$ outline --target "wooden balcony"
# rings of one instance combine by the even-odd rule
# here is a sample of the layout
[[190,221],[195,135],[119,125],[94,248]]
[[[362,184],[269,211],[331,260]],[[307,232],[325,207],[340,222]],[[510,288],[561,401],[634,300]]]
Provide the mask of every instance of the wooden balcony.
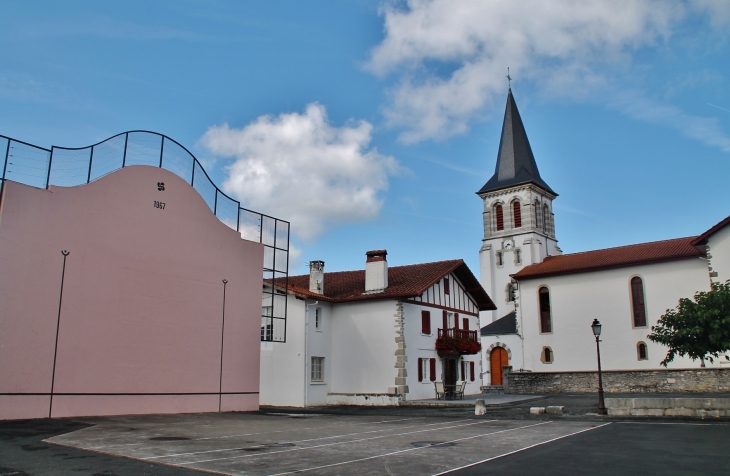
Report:
[[452,328],[446,329],[438,328],[438,338],[446,337],[478,342],[477,334],[477,330],[464,330]]

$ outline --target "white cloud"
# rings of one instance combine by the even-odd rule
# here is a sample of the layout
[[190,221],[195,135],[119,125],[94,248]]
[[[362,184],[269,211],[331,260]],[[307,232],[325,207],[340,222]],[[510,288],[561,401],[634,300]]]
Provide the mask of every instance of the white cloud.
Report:
[[519,1],[453,0],[408,0],[405,5],[389,3],[383,7],[385,38],[372,52],[366,68],[380,77],[395,75],[396,79],[385,113],[389,125],[402,129],[400,140],[409,143],[429,139],[439,139],[465,132],[473,120],[480,118],[499,99],[500,107],[505,91],[507,66],[518,81],[533,81],[549,94],[568,94],[579,97],[614,87],[618,78],[629,79],[632,54],[641,48],[654,46],[670,38],[676,26],[693,11],[712,16],[711,25],[718,27],[730,13],[727,1],[691,0],[684,2],[668,2],[660,0],[523,0]]
[[333,126],[328,120],[325,107],[316,103],[308,104],[304,113],[283,113],[276,117],[262,116],[243,128],[235,129],[226,124],[210,127],[201,139],[201,144],[215,154],[225,157],[232,157],[236,160],[226,168],[228,174],[222,189],[238,198],[246,206],[291,222],[292,233],[307,241],[324,231],[329,224],[371,220],[377,216],[383,201],[381,195],[388,187],[388,175],[398,172],[398,164],[393,157],[382,155],[374,148],[370,148],[372,125],[366,121],[352,122],[340,127]]

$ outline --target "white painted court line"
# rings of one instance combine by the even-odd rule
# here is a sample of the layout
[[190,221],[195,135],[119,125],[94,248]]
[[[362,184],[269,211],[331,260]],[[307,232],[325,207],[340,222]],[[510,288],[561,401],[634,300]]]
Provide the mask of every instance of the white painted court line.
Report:
[[[427,432],[455,428],[461,428],[469,426],[493,422],[498,420],[487,420],[463,425],[456,425],[449,427],[442,427],[424,430],[372,437],[333,443],[324,444],[298,448],[249,455],[245,455],[205,460],[198,460],[189,462],[173,463],[176,465],[187,465],[226,460],[237,459],[250,458],[297,451],[301,451],[326,447],[379,439]],[[147,459],[140,458],[142,461]]]
[[440,476],[471,467],[490,461],[504,457],[530,449],[539,446],[565,438],[578,434],[597,429],[611,424],[611,422],[589,428],[565,435],[542,442],[527,446],[516,450],[492,457],[473,463],[452,469],[439,473],[434,474],[433,476]]
[[620,424],[633,424],[656,425],[677,425],[700,426],[726,426],[730,425],[730,424],[724,422],[710,423],[700,423],[678,422],[660,422],[638,421],[617,421],[611,423]]
[[[285,441],[279,444],[295,443],[299,443],[315,441],[359,435],[386,431],[399,430],[410,428],[419,427],[441,425],[453,423],[457,421],[471,421],[474,419],[465,419],[443,422],[420,425],[402,426],[398,428],[388,428],[363,432],[350,433],[323,437],[300,440],[289,441]],[[148,460],[171,457],[184,456],[240,450],[240,446],[233,448],[227,448],[211,450],[161,455],[143,458],[143,459]],[[259,447],[264,448],[264,445],[252,445],[251,448]]]
[[347,461],[314,467],[290,471],[282,473],[278,473],[271,476],[281,476],[289,474],[299,473],[321,469],[375,459],[392,455],[421,450],[448,444],[451,443],[507,432],[552,423],[552,421],[545,422],[509,429],[476,435],[452,440],[415,448],[411,448],[383,454]]
[[[325,425],[327,426],[310,427],[294,429],[276,430],[243,434],[227,435],[214,437],[196,438],[188,441],[207,440],[229,438],[267,434],[280,433],[296,431],[313,430],[330,428],[342,426],[344,425]],[[150,445],[149,435],[145,435],[145,440],[132,443],[120,443],[108,445],[94,446],[88,446],[83,448],[94,450],[110,448],[123,447],[138,445]],[[411,418],[390,420],[386,420],[364,423],[356,421],[347,423],[347,426],[356,425],[360,425],[365,426],[371,424],[379,424],[384,423],[423,419],[427,417],[419,417],[415,418]],[[103,437],[101,438],[91,438],[86,441],[104,439]],[[160,437],[165,435],[156,435]]]

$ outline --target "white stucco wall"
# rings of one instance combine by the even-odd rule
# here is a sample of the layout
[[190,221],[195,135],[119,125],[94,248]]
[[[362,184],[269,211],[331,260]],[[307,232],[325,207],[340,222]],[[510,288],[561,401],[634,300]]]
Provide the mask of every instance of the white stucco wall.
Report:
[[[418,382],[418,358],[436,358],[436,381],[443,381],[442,362],[435,349],[435,342],[438,336],[438,329],[443,327],[443,310],[434,307],[417,305],[409,303],[404,303],[406,351],[407,359],[406,367],[408,376],[407,381],[409,389],[407,400],[414,400],[435,398],[435,388],[434,383],[430,381],[430,376],[426,373],[422,382]],[[473,361],[475,365],[475,379],[472,383],[467,377],[467,384],[465,388],[465,395],[481,393],[480,387],[481,383],[479,376],[481,363],[480,354],[463,356],[464,361]],[[422,325],[421,314],[423,310],[431,312],[431,334],[422,334]],[[463,318],[469,318],[469,329],[478,331],[478,318],[459,312],[460,325],[463,329]]]
[[[681,297],[691,298],[697,290],[709,290],[710,286],[706,261],[698,258],[652,264],[520,281],[518,322],[524,337],[525,368],[534,371],[556,371],[593,370],[596,366],[596,345],[590,326],[595,317],[602,323],[601,348],[602,368],[607,370],[651,369],[660,367],[659,362],[666,356],[666,348],[646,339],[651,327],[666,310],[675,307]],[[643,279],[648,326],[639,328],[633,327],[630,287],[630,280],[635,275]],[[552,333],[544,334],[539,333],[538,288],[544,285],[549,287],[552,312]],[[675,358],[669,368],[697,368],[701,364],[686,358]],[[544,364],[539,360],[543,346],[550,346],[554,355],[554,363]],[[646,343],[648,350],[648,360],[638,360],[636,346],[639,341]]]
[[386,394],[389,387],[395,386],[395,378],[397,371],[394,366],[396,361],[395,322],[396,304],[395,300],[385,300],[348,303],[339,303],[332,307],[331,336],[331,355],[329,368],[331,381],[330,393],[373,393]]
[[289,294],[287,305],[287,334],[285,343],[271,342],[261,342],[260,374],[260,393],[259,397],[260,405],[267,405],[299,407],[304,406],[304,385],[305,381],[304,354],[304,302]]
[[[327,397],[330,390],[332,379],[332,363],[331,344],[333,336],[332,331],[332,304],[322,301],[318,302],[307,300],[307,321],[306,332],[308,345],[306,351],[307,374],[306,372],[307,392],[306,406],[327,404]],[[324,380],[320,382],[311,380],[311,357],[324,357]],[[320,328],[316,327],[316,308],[321,309],[321,317]]]
[[708,242],[711,266],[713,271],[717,272],[719,276],[711,278],[715,282],[723,283],[730,279],[730,226],[726,226],[714,234],[709,238]]

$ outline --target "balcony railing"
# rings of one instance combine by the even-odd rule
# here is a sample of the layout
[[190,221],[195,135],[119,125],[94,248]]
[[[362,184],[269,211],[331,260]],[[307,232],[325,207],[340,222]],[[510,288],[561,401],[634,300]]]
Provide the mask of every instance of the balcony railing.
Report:
[[467,340],[478,342],[477,335],[477,331],[466,330],[456,329],[454,328],[444,329],[438,328],[438,338],[446,337]]

